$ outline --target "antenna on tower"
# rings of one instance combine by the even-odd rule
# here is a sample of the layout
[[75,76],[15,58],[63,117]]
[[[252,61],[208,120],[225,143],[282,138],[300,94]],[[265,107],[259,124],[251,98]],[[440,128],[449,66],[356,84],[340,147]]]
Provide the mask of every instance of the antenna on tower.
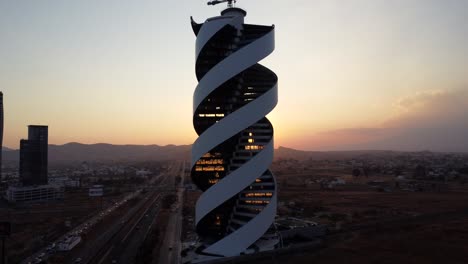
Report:
[[206,3],[209,5],[216,5],[218,4],[227,2],[228,8],[229,8],[233,7],[237,0],[213,0]]

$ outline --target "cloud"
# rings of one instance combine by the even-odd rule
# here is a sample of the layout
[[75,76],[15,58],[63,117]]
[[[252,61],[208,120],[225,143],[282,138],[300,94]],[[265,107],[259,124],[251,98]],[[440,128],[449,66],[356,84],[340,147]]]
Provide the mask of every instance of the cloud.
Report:
[[381,128],[346,128],[342,129],[334,130],[319,132],[318,135],[324,135],[343,136],[378,136],[383,134],[381,133],[385,132],[385,130]]
[[416,108],[419,108],[443,96],[448,93],[447,91],[439,90],[435,90],[433,91],[428,91],[416,93],[415,95],[408,96],[401,98],[396,102],[395,107],[404,111],[408,111],[413,110]]
[[463,128],[468,126],[468,90],[447,90],[445,91],[430,91],[403,98],[399,100],[397,105],[396,114],[383,123],[383,127],[436,128],[442,128],[449,129],[453,127],[459,129],[461,124]]
[[460,89],[456,90],[438,90],[422,92],[399,99],[394,104],[395,112],[383,122],[375,127],[359,128],[346,128],[337,130],[320,132],[313,136],[315,144],[319,148],[332,150],[343,149],[387,149],[412,151],[423,150],[468,152],[468,89]]

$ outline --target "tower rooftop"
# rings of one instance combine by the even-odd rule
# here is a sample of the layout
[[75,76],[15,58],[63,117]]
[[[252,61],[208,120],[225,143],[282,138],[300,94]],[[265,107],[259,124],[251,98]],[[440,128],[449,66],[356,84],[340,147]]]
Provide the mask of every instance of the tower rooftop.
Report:
[[247,14],[248,13],[244,10],[240,8],[234,7],[230,7],[226,9],[222,11],[221,10],[221,15],[233,15],[237,14],[237,15],[241,14],[245,17]]

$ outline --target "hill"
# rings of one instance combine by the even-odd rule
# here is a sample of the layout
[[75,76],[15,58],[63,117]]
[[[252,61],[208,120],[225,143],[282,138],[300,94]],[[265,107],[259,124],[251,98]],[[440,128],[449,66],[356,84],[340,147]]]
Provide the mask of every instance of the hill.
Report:
[[341,151],[304,151],[280,146],[279,148],[275,150],[275,159],[292,159],[301,160],[312,159],[316,160],[335,159],[347,159],[365,155],[396,155],[401,152],[396,151],[384,150],[363,150]]
[[[169,145],[165,146],[153,145],[116,145],[100,143],[95,144],[68,143],[63,145],[49,145],[49,162],[53,163],[70,162],[95,161],[105,162],[116,161],[149,161],[190,159],[191,145]],[[275,159],[290,159],[303,160],[312,159],[317,160],[332,159],[347,159],[365,155],[382,156],[387,156],[398,155],[403,152],[384,150],[367,150],[345,151],[306,151],[283,147],[279,147],[275,152]],[[15,150],[3,148],[3,161],[9,161],[18,162],[19,156],[19,150]]]
[[[63,145],[49,145],[49,162],[53,163],[58,162],[94,161],[139,161],[162,160],[189,159],[191,146],[187,145],[176,146],[174,145],[161,146],[157,145],[129,145],[95,144],[68,143]],[[3,151],[3,159],[6,161],[18,161],[19,157],[19,150]]]
[[6,151],[4,152],[8,151],[12,151],[14,150],[7,147],[2,147],[2,151]]

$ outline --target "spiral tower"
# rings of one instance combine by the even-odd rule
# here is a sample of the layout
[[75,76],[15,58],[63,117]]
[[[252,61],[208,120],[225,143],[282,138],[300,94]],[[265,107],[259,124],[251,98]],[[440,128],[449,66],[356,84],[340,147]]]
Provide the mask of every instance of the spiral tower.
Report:
[[274,51],[274,26],[267,26],[244,24],[244,19],[247,13],[240,8],[230,7],[221,12],[221,16],[210,18],[200,25],[192,21],[192,27],[196,37],[196,76],[199,82],[195,90],[193,100],[193,125],[199,136],[192,146],[192,163],[191,176],[193,181],[203,192],[196,204],[196,230],[203,244],[197,251],[201,254],[212,256],[235,256],[248,251],[256,251],[274,248],[277,243],[276,236],[271,235],[277,204],[277,190],[275,178],[269,169],[273,156],[273,126],[265,116],[277,105],[277,77],[274,72],[257,63]]

